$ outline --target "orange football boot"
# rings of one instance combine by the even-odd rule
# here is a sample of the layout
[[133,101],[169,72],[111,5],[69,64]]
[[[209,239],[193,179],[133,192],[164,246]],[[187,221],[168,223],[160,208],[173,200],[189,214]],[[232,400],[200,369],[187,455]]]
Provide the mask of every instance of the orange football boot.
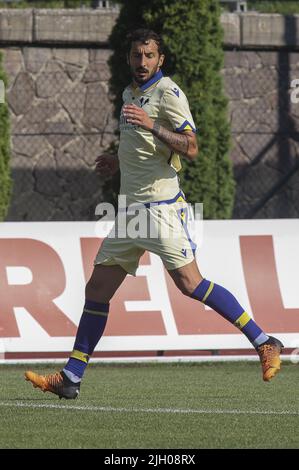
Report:
[[280,354],[283,348],[283,344],[279,340],[275,338],[270,336],[268,340],[260,346],[256,348],[259,355],[262,367],[263,377],[263,381],[269,381],[278,373],[280,369],[281,361]]
[[30,371],[25,371],[25,379],[31,382],[35,388],[40,388],[44,392],[48,391],[55,394],[59,396],[59,398],[73,399],[77,398],[80,392],[80,383],[73,383],[66,375],[63,371],[52,374],[46,375],[40,375],[34,372]]

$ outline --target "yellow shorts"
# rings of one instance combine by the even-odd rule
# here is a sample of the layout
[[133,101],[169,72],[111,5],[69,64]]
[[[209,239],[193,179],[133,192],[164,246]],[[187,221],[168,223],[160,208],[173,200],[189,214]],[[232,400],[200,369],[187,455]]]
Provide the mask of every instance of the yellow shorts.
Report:
[[144,208],[134,214],[130,215],[125,211],[118,213],[113,228],[109,234],[104,240],[95,258],[94,265],[100,264],[107,265],[119,265],[130,274],[135,276],[139,263],[140,258],[146,250],[159,256],[167,270],[173,270],[183,266],[189,263],[193,260],[195,255],[196,245],[191,239],[188,228],[188,205],[185,201],[166,204],[154,205]]

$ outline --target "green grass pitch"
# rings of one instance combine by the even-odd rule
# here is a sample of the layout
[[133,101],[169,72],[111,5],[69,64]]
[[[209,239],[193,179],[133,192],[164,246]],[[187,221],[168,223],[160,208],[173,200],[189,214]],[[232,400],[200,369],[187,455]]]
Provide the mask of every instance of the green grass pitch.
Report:
[[259,362],[218,362],[213,363],[107,364],[89,364],[78,400],[60,400],[53,394],[41,392],[23,379],[23,372],[28,369],[48,373],[59,369],[59,365],[0,365],[0,448],[52,448],[144,449],[261,448],[299,448],[298,422],[299,418],[298,365],[284,362],[280,374],[269,383],[262,382]]

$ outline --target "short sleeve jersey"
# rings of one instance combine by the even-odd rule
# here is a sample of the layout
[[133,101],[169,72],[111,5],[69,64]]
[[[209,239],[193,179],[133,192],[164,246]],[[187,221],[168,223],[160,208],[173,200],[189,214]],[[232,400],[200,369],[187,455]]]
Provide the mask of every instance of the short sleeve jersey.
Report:
[[[125,195],[128,204],[137,202],[144,203],[173,199],[180,190],[177,173],[181,167],[179,155],[173,153],[167,145],[163,143],[150,132],[140,127],[127,122],[121,109],[120,124],[120,142],[118,154],[120,163],[121,181],[120,194]],[[134,104],[143,108],[150,117],[162,126],[171,131],[183,132],[188,129],[196,133],[195,125],[189,107],[188,101],[182,90],[168,77],[164,77],[160,70],[155,76],[141,87],[134,88],[130,84],[123,92],[123,104]]]

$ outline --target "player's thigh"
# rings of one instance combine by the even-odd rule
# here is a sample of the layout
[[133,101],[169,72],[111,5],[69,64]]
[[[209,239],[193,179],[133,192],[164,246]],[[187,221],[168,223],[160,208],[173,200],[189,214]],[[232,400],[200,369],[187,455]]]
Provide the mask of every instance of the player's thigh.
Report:
[[194,260],[178,268],[174,269],[168,270],[169,275],[171,276],[175,283],[178,288],[186,295],[190,296],[194,291],[200,282],[202,281],[203,277],[200,272],[195,258]]
[[91,277],[88,282],[86,286],[86,297],[91,300],[102,302],[109,302],[115,293],[126,277],[127,273],[120,265],[115,265],[109,266],[101,264],[94,265],[94,268]]
[[146,241],[143,241],[144,248],[158,255],[177,286],[184,294],[190,295],[198,285],[202,279],[195,257],[196,245],[192,240],[188,230],[187,219],[188,221],[187,206],[184,202],[184,204],[175,204],[160,206],[155,206],[149,209],[152,223],[156,228],[153,234],[158,234],[158,236],[149,237]]

